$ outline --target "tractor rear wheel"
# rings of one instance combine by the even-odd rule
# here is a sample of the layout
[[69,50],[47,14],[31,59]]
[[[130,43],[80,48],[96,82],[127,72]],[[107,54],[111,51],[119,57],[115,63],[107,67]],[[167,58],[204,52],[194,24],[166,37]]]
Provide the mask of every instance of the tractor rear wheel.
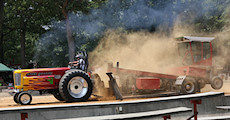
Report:
[[88,99],[92,93],[93,87],[92,82],[89,76],[83,71],[79,70],[75,70],[70,72],[69,72],[64,75],[61,79],[59,83],[59,91],[62,98],[67,102],[75,102],[84,101]]
[[215,76],[217,77],[213,77],[210,81],[211,87],[216,90],[221,89],[223,85],[223,79],[219,78],[221,77]]
[[181,86],[181,91],[183,94],[187,94],[196,93],[198,89],[198,85],[196,81],[195,80],[195,79],[187,77],[183,82]]

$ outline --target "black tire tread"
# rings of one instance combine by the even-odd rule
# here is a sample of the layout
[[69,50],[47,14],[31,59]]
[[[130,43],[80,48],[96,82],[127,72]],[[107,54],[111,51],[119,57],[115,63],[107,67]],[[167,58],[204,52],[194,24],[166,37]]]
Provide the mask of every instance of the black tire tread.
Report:
[[[223,84],[223,79],[222,79],[219,77],[215,77],[209,82],[211,83],[211,87],[216,90],[218,90],[222,88]],[[219,79],[221,82],[221,86],[220,87],[216,85],[215,84],[215,79]]]
[[[85,71],[79,70],[72,70],[74,71],[70,71],[65,74],[61,79],[59,83],[59,90],[61,97],[65,100],[63,101],[70,102],[76,102],[85,101],[91,96],[93,88],[93,85],[91,80],[87,73],[83,72]],[[81,98],[74,98],[68,93],[67,86],[69,81],[74,77],[75,77],[78,76],[82,77],[86,80],[88,84],[88,88],[89,88],[86,94],[86,95]]]
[[13,97],[14,102],[18,104],[19,103],[18,98],[19,93],[15,93]]

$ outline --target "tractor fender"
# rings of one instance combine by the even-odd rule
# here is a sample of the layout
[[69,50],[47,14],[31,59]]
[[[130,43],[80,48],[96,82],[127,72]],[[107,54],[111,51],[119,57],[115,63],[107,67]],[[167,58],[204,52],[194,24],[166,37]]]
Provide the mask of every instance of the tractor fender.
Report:
[[79,69],[70,69],[66,71],[65,70],[65,74],[73,71],[79,71]]
[[[65,74],[70,73],[68,72],[79,71],[85,72],[88,76],[89,75],[90,78],[92,76],[88,73],[86,73],[86,72],[79,69],[70,69],[66,71],[65,70]],[[92,79],[90,79],[92,83],[93,84],[94,84],[94,80]]]
[[181,76],[177,77],[177,78],[175,82],[175,85],[182,85],[183,82],[186,78],[186,76]]

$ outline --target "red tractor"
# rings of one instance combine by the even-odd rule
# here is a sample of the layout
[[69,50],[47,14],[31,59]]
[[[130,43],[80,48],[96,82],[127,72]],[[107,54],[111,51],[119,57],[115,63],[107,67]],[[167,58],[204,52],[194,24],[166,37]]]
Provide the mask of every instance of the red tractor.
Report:
[[122,93],[130,93],[134,91],[142,93],[150,93],[154,91],[159,90],[178,92],[184,94],[188,94],[198,92],[207,84],[211,84],[213,89],[220,89],[223,84],[223,79],[217,71],[216,67],[212,65],[213,49],[211,41],[215,38],[207,37],[195,37],[186,36],[177,38],[179,54],[183,61],[183,66],[172,69],[170,74],[165,74],[149,72],[133,70],[119,68],[119,63],[116,68],[111,64],[109,64],[108,71],[114,73],[120,79],[121,89]]
[[93,83],[90,77],[90,74],[78,69],[72,69],[69,67],[63,67],[61,68],[45,68],[31,69],[27,69],[15,70],[14,73],[14,83],[15,91],[14,100],[16,103],[23,104],[23,105],[30,104],[32,100],[32,97],[30,93],[34,91],[38,91],[41,93],[49,93],[53,94],[55,98],[61,101],[71,102],[80,101],[84,101],[88,99],[91,96],[93,88]]

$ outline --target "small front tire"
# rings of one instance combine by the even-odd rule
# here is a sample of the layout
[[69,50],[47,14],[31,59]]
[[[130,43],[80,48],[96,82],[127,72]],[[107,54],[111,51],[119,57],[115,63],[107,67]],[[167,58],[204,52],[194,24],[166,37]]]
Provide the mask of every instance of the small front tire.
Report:
[[32,97],[29,93],[21,92],[21,94],[20,92],[17,99],[18,101],[21,105],[29,105],[31,103],[32,99]]
[[19,103],[18,98],[19,93],[15,93],[13,97],[14,101],[14,102],[18,104]]

